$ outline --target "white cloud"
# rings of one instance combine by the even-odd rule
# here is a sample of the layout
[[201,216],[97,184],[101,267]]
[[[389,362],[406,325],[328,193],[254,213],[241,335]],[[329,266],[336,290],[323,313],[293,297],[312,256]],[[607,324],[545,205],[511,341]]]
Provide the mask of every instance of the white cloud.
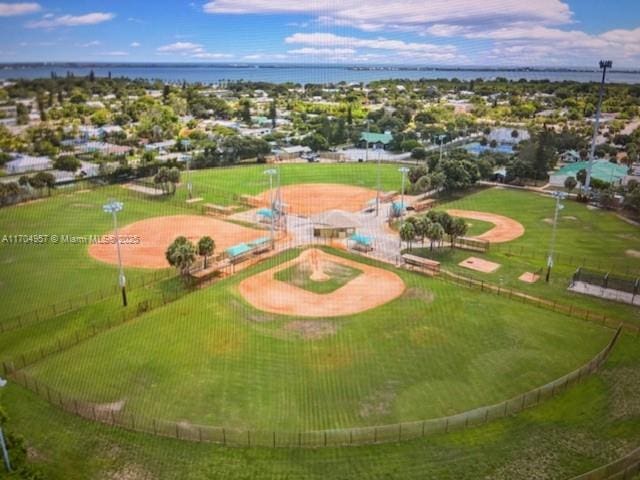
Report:
[[97,40],[95,40],[82,44],[78,45],[78,46],[86,48],[96,46],[98,46],[102,44],[103,43]]
[[204,51],[201,44],[198,44],[190,42],[176,42],[171,44],[165,45],[158,48],[157,51],[163,53],[182,53],[186,52],[195,53],[200,53]]
[[130,47],[134,48],[138,48],[142,45],[138,42],[135,42],[135,41],[130,44]]
[[87,14],[75,16],[73,15],[65,15],[56,17],[46,16],[39,20],[29,22],[25,25],[29,28],[46,28],[69,27],[93,25],[105,22],[111,20],[116,17],[113,13],[95,12]]
[[106,52],[101,52],[100,55],[109,56],[121,57],[130,55],[129,54],[129,52],[123,51],[110,51]]
[[231,58],[234,56],[231,54],[223,53],[207,52],[204,52],[200,53],[196,53],[192,55],[191,56],[191,57],[201,59],[220,59]]
[[217,0],[206,3],[203,8],[206,13],[237,14],[284,14],[288,13],[312,15],[321,18],[327,23],[333,22],[337,25],[348,25],[365,30],[399,29],[420,30],[437,23],[452,24],[480,23],[497,25],[516,22],[531,22],[547,24],[563,24],[571,21],[572,13],[568,5],[562,0],[538,0],[526,2],[519,0],[428,0],[369,0],[365,2],[361,0],[316,0],[312,2],[303,2],[299,0]]
[[285,42],[291,44],[301,44],[325,47],[359,48],[417,52],[428,53],[439,53],[454,54],[457,50],[455,46],[451,45],[439,45],[427,43],[409,42],[384,38],[380,37],[371,39],[360,38],[336,35],[331,33],[295,33],[285,39]]
[[41,11],[42,7],[37,3],[0,3],[0,17],[4,17],[24,15],[34,13]]
[[351,55],[357,52],[356,50],[347,48],[325,48],[307,47],[291,50],[287,53],[295,55],[304,55],[327,56],[336,56]]

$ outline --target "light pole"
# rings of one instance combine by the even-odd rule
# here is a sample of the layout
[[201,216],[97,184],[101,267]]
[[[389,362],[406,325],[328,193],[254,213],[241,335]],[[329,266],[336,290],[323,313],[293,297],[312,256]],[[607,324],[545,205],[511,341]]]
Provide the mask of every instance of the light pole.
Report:
[[278,172],[274,169],[269,169],[264,171],[264,175],[268,175],[270,184],[269,196],[270,202],[270,212],[271,216],[270,229],[270,234],[272,245],[274,241],[274,221],[275,213],[273,193],[273,178]]
[[555,211],[552,229],[552,233],[551,240],[547,262],[546,282],[549,282],[551,270],[553,266],[553,258],[556,238],[557,226],[559,211],[565,207],[559,202],[566,198],[567,194],[563,192],[556,191],[551,194],[556,200]]
[[[6,444],[4,433],[1,424],[0,426],[0,449],[1,447],[5,466],[7,472],[11,472],[12,470],[10,461],[8,451]],[[0,377],[0,388],[4,387],[8,381]]]
[[410,171],[408,167],[402,167],[397,170],[402,174],[402,179],[401,200],[401,208],[400,212],[401,218],[404,214],[404,211],[405,207],[404,203],[405,187],[405,181],[407,173]]
[[602,104],[604,93],[604,89],[606,78],[607,69],[612,67],[612,61],[608,60],[601,60],[599,64],[600,69],[603,71],[599,92],[599,97],[594,125],[594,129],[588,164],[584,189],[587,194],[590,190],[590,186],[592,173],[592,169],[595,156],[596,143],[599,130],[601,113]]
[[381,166],[381,154],[382,153],[378,152],[377,161],[377,185],[376,208],[376,216],[379,216],[379,210],[381,198],[381,174],[380,170]]
[[[365,136],[365,162],[368,162],[369,140],[368,136],[369,135]],[[370,124],[369,119],[366,120],[367,126],[367,134],[371,133],[370,132]]]
[[443,144],[444,140],[446,137],[447,136],[442,134],[438,136],[438,137],[440,145],[439,152],[439,160],[440,164],[442,162],[443,152]]
[[119,269],[118,283],[122,293],[123,306],[127,307],[126,284],[126,280],[122,264],[117,219],[117,213],[123,210],[123,203],[112,200],[103,206],[104,212],[112,214],[114,225],[115,238]]
[[188,195],[189,199],[193,199],[193,192],[192,194],[193,187],[191,179],[190,165],[191,157],[189,153],[190,147],[190,140],[183,140],[183,144],[187,150],[186,160],[187,176],[187,183]]

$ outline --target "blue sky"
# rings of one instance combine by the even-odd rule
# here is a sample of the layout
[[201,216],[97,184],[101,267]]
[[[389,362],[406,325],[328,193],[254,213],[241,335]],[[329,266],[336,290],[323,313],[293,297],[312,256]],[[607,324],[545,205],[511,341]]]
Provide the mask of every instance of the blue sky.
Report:
[[290,62],[449,65],[516,65],[593,66],[600,57],[612,58],[618,67],[640,67],[640,2],[636,0],[411,0],[285,0],[143,1],[105,0],[99,1],[44,0],[36,2],[0,2],[0,62],[55,61],[188,62]]

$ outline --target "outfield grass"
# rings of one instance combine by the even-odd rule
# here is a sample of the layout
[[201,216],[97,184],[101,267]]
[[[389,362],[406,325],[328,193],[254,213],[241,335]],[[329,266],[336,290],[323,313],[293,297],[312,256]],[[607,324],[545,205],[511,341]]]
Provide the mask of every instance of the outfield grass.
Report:
[[253,309],[241,299],[235,287],[241,279],[291,258],[295,251],[264,263],[89,340],[69,350],[30,367],[28,371],[39,380],[71,396],[94,402],[125,401],[125,411],[171,420],[265,430],[293,431],[383,424],[442,416],[501,401],[555,379],[583,364],[603,348],[612,335],[610,330],[475,291],[465,291],[465,301],[460,303],[460,288],[438,280],[400,272],[409,290],[404,296],[382,307],[349,317],[316,320],[318,326],[331,334],[322,338],[302,338],[292,326],[300,319],[267,314]]
[[364,272],[348,266],[327,262],[323,267],[323,271],[329,278],[326,280],[314,280],[310,278],[311,274],[310,266],[299,263],[278,272],[273,276],[277,280],[287,282],[297,287],[319,294],[329,294],[340,288]]
[[[202,198],[207,202],[222,205],[237,203],[234,196],[244,194],[255,195],[269,189],[269,178],[263,173],[266,169],[274,167],[271,165],[253,165],[233,168],[223,168],[195,171],[191,173],[194,196]],[[377,166],[372,163],[316,164],[283,164],[279,166],[281,186],[309,183],[323,183],[344,184],[376,189],[377,183]],[[380,171],[381,188],[386,191],[390,190],[401,191],[402,176],[398,171],[398,165],[390,164],[381,164]],[[177,198],[187,198],[186,181],[176,192]]]
[[[640,349],[638,340],[624,334],[603,370],[592,378],[538,407],[515,416],[461,432],[396,444],[343,448],[309,449],[224,448],[213,445],[186,442],[133,433],[83,420],[58,410],[24,389],[11,384],[0,391],[0,402],[11,417],[7,427],[27,438],[33,464],[48,480],[84,480],[88,478],[137,478],[201,480],[213,478],[244,479],[341,479],[391,479],[396,480],[433,478],[449,480],[490,478],[500,480],[530,480],[534,474],[541,478],[567,479],[606,463],[633,450],[640,442]],[[627,401],[621,401],[620,396],[624,391]]]
[[[487,254],[447,249],[432,252],[417,245],[413,252],[441,261],[447,269],[470,277],[492,282],[507,288],[512,288],[550,300],[572,304],[621,320],[640,324],[640,308],[573,293],[567,291],[571,278],[577,267],[584,263],[600,270],[640,275],[640,258],[628,255],[627,250],[640,250],[640,229],[623,221],[610,212],[588,209],[585,205],[566,200],[559,220],[556,245],[556,263],[549,284],[544,282],[544,274],[552,227],[549,221],[554,212],[554,200],[535,193],[504,189],[487,189],[467,196],[462,199],[440,205],[439,209],[453,208],[497,213],[516,219],[525,227],[525,235],[507,244],[498,245]],[[472,255],[501,264],[500,270],[489,274],[481,273],[456,266],[459,262]],[[517,278],[526,271],[533,272],[543,271],[543,279],[533,285],[522,282]]]
[[[93,259],[88,253],[88,244],[10,244],[4,241],[0,246],[0,293],[3,307],[0,311],[0,322],[5,319],[93,291],[115,288],[117,283],[117,267]],[[119,214],[120,225],[124,225],[148,217],[185,213],[185,210],[163,202],[151,202],[126,196],[120,187],[106,187],[82,193],[59,194],[51,198],[16,206],[3,208],[0,215],[0,237],[6,235],[63,235],[76,236],[101,235],[111,232],[113,226],[111,216],[104,213],[102,207],[111,197],[125,200],[124,210]],[[126,269],[131,282],[152,274],[153,270],[135,269]]]

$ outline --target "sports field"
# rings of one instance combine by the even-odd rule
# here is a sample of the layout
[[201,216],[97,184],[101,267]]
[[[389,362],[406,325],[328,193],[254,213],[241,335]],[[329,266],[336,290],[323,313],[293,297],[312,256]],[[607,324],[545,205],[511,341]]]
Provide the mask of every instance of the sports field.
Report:
[[[560,377],[591,360],[610,340],[613,330],[508,298],[461,286],[441,277],[425,277],[367,257],[323,246],[317,253],[305,246],[290,249],[197,290],[163,271],[164,240],[181,232],[194,240],[211,231],[219,247],[265,235],[266,228],[199,215],[199,210],[185,206],[186,190],[184,182],[172,199],[139,198],[118,186],[65,194],[29,204],[1,210],[0,224],[4,232],[87,236],[111,233],[111,218],[100,208],[112,197],[126,202],[119,219],[123,232],[147,234],[156,243],[134,254],[145,261],[125,263],[131,283],[130,306],[124,311],[114,286],[117,276],[114,252],[107,248],[97,254],[86,244],[2,245],[0,279],[4,307],[0,319],[86,294],[86,301],[70,311],[0,333],[0,360],[13,359],[79,338],[78,344],[30,364],[24,372],[69,397],[121,414],[192,424],[220,426],[241,430],[292,432],[374,426],[442,417],[509,399]],[[628,453],[640,440],[640,350],[637,336],[625,332],[603,370],[557,397],[519,414],[478,428],[392,445],[312,450],[226,449],[129,433],[70,416],[13,383],[0,391],[0,401],[31,446],[31,454],[49,478],[124,478],[141,479],[234,477],[321,478],[364,478],[528,478],[531,471],[544,471],[542,478],[568,478]],[[578,305],[621,321],[640,324],[639,308],[566,292],[574,268],[583,263],[624,273],[640,271],[638,228],[609,213],[567,201],[560,219],[556,250],[559,254],[550,282],[523,283],[518,276],[544,268],[554,201],[536,193],[489,188],[438,205],[437,209],[468,211],[469,237],[495,234],[496,215],[503,217],[503,243],[484,254],[446,248],[433,253],[416,242],[414,253],[441,259],[443,269],[562,304]],[[192,173],[196,196],[221,205],[237,204],[239,195],[268,196],[268,180],[261,165]],[[281,184],[302,195],[305,185],[338,184],[349,195],[349,185],[372,191],[377,185],[375,165],[303,165],[282,165]],[[480,273],[457,265],[471,255],[500,265],[494,273]],[[399,190],[401,177],[395,165],[382,165],[382,190]],[[302,214],[325,210],[331,203],[306,198]],[[97,297],[88,294],[102,289],[108,293]]]
[[[627,275],[640,275],[640,257],[631,253],[640,249],[640,233],[638,227],[625,222],[610,212],[590,209],[573,201],[565,201],[558,223],[555,251],[555,265],[549,284],[545,283],[546,261],[550,243],[555,200],[536,193],[497,188],[484,190],[438,206],[440,210],[460,209],[495,213],[518,221],[524,228],[524,234],[507,243],[495,246],[486,255],[451,248],[432,252],[418,243],[413,252],[440,260],[452,271],[471,277],[480,279],[508,288],[513,288],[543,298],[580,306],[623,321],[630,321],[640,325],[640,309],[623,304],[577,294],[567,291],[572,275],[579,266],[584,265],[605,272],[609,271]],[[485,274],[458,267],[458,263],[472,255],[500,264],[500,268],[493,273]],[[471,226],[468,236],[480,236],[489,230],[492,225],[473,219],[467,219]],[[534,284],[527,284],[517,279],[525,272],[540,272],[543,278]]]
[[409,273],[400,274],[408,290],[399,298],[376,309],[345,317],[305,319],[271,314],[250,307],[239,293],[237,284],[291,257],[290,253],[232,277],[213,288],[196,292],[177,302],[103,334],[27,369],[35,378],[71,396],[91,402],[109,404],[121,402],[126,412],[149,415],[162,419],[250,429],[294,431],[372,425],[439,417],[502,401],[568,373],[593,357],[611,338],[610,330],[477,292],[465,292],[465,303],[455,302],[459,287]]

